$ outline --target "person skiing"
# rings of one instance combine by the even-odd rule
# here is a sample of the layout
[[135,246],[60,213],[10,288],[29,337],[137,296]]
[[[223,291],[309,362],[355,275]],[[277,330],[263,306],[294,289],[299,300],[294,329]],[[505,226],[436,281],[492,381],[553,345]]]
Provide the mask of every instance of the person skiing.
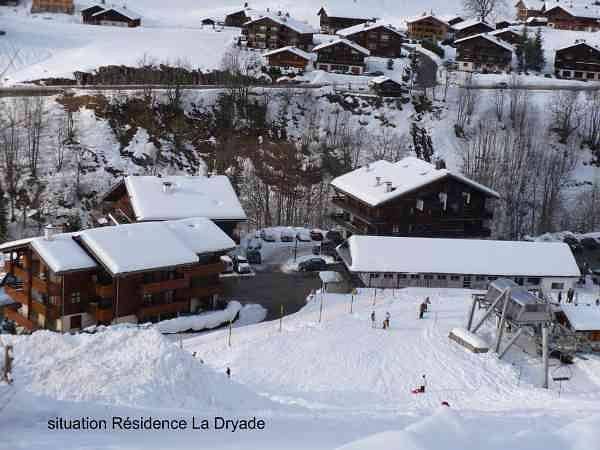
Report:
[[600,306],[600,298],[596,299],[596,303],[595,301],[596,306]]
[[370,315],[372,326],[372,328],[376,328],[376,318],[375,311],[372,311],[371,315]]
[[427,312],[429,307],[430,304],[431,306],[431,303],[429,297],[426,297],[424,301],[425,308],[425,312]]
[[422,383],[419,388],[419,390],[421,393],[425,393],[427,383],[426,379],[426,375],[424,373],[422,376]]
[[559,291],[558,296],[558,303],[561,303],[562,299],[562,291]]
[[573,288],[569,288],[567,292],[567,297],[568,303],[572,303],[573,302],[574,292]]
[[385,319],[383,323],[383,327],[384,329],[388,329],[390,325],[390,320],[391,316],[389,312],[386,312],[385,317]]
[[228,378],[231,378],[231,371],[229,367],[227,367],[226,370],[226,374]]
[[426,310],[427,310],[427,305],[424,303],[426,302],[422,302],[419,307],[419,319],[422,319]]

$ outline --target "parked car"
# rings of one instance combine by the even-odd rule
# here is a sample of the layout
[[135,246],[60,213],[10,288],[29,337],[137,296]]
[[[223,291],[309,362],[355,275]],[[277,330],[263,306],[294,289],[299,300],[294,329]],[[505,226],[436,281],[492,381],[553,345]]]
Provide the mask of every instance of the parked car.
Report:
[[306,230],[301,230],[296,233],[296,238],[298,241],[305,242],[309,242],[311,241],[311,237],[310,233]]
[[255,238],[253,238],[248,241],[247,248],[249,251],[254,250],[259,250],[262,248],[262,244],[260,240]]
[[575,238],[569,236],[565,236],[563,240],[564,243],[568,244],[571,249],[573,253],[577,253],[582,252],[583,248],[580,242]]
[[234,268],[236,272],[242,274],[251,272],[251,268],[246,257],[237,255],[236,254],[233,258],[233,262]]
[[587,238],[583,238],[581,241],[582,246],[587,249],[590,250],[595,250],[600,249],[600,243],[594,238],[589,237]]
[[312,249],[312,254],[316,256],[322,255],[321,254],[321,245],[314,245]]
[[322,241],[323,239],[323,235],[321,231],[314,229],[310,231],[310,236],[313,241]]
[[261,264],[262,262],[262,258],[261,253],[257,250],[248,250],[246,254],[247,259],[250,264]]
[[234,270],[234,266],[233,261],[231,257],[227,255],[223,255],[220,259],[225,265],[225,269],[224,267],[223,273],[232,273]]
[[496,84],[496,88],[503,89],[507,89],[508,87],[508,83],[506,82],[500,82]]
[[269,242],[276,242],[276,237],[274,233],[272,231],[263,229],[264,230],[261,230],[260,236],[264,241]]
[[327,232],[326,236],[327,240],[333,242],[336,246],[344,241],[342,234],[338,231],[334,230],[331,230]]
[[295,234],[292,232],[288,230],[285,230],[281,232],[280,237],[280,241],[283,242],[293,242],[295,238]]
[[323,270],[328,266],[324,259],[320,258],[312,258],[301,262],[298,266],[299,271],[318,271]]

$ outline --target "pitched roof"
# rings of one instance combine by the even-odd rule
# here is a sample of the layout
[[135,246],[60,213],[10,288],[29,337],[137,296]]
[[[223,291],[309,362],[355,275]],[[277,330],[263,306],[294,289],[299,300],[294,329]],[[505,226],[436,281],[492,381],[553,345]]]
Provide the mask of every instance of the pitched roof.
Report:
[[412,23],[427,19],[432,19],[436,21],[449,27],[450,26],[447,21],[440,17],[432,14],[426,14],[420,16],[414,17],[405,21],[408,23]]
[[366,55],[370,55],[370,51],[367,49],[352,41],[345,39],[341,38],[337,38],[332,40],[318,45],[313,48],[313,52],[317,52],[322,49],[328,47],[335,45],[341,44],[349,46],[357,51]]
[[318,33],[318,30],[317,30],[307,23],[287,16],[283,13],[276,13],[268,11],[256,11],[251,14],[251,19],[243,24],[246,25],[267,18],[273,21],[289,28],[301,34],[311,34]]
[[180,221],[148,222],[90,229],[82,231],[79,235],[81,241],[112,275],[120,275],[128,273],[174,267],[198,262],[198,254],[229,250],[235,247],[235,243],[217,226],[208,219],[200,217]]
[[596,52],[600,53],[600,48],[584,41],[579,41],[581,42],[576,42],[556,49],[556,51],[559,51],[577,47],[580,46],[584,46],[588,47]]
[[545,4],[545,14],[555,9],[561,9],[569,14],[574,17],[594,19],[600,19],[600,8],[596,7],[592,5],[584,4],[568,4],[555,2],[551,1],[547,1]]
[[514,51],[514,48],[509,44],[505,42],[493,35],[485,33],[478,34],[459,39],[453,42],[456,44],[469,40],[479,38],[483,38],[503,48],[512,52]]
[[357,272],[433,273],[514,276],[580,277],[580,272],[572,253],[567,244],[555,242],[496,241],[492,240],[421,238],[353,235],[337,249],[350,271]]
[[[372,206],[376,206],[401,196],[433,182],[448,177],[452,177],[461,181],[468,185],[493,197],[499,197],[498,193],[459,174],[453,173],[446,169],[437,169],[431,164],[414,157],[407,157],[395,163],[382,160],[373,163],[340,176],[331,181],[331,185],[340,190]],[[392,182],[392,191],[386,192],[385,182]],[[377,176],[380,180],[380,185],[377,184]]]
[[[197,176],[169,176],[165,177],[145,176],[128,176],[125,180],[125,186],[129,195],[136,218],[140,221],[181,219],[192,217],[207,217],[213,220],[246,220],[246,215],[234,190],[227,176],[213,176],[209,177]],[[171,188],[164,192],[165,183],[171,183]]]
[[483,25],[487,27],[491,31],[495,29],[494,26],[491,25],[486,22],[480,20],[474,19],[470,19],[458,23],[452,26],[453,30],[460,31],[473,26],[479,25]]
[[600,307],[593,305],[580,304],[576,305],[570,304],[561,304],[560,307],[566,316],[572,328],[576,331],[596,331],[600,330]]
[[141,15],[135,12],[124,6],[120,7],[116,6],[112,6],[104,9],[93,14],[92,17],[98,16],[106,13],[110,11],[113,11],[131,20],[136,20],[141,19]]
[[334,5],[330,5],[324,4],[319,10],[318,15],[322,9],[325,11],[328,17],[342,18],[347,19],[357,19],[372,20],[375,18],[367,15],[359,9],[355,8],[350,5],[346,4],[342,7],[338,4]]
[[381,22],[364,22],[366,23],[356,25],[346,28],[339,30],[335,33],[341,36],[346,37],[362,32],[369,31],[378,28],[383,27],[388,31],[399,35],[404,37],[404,34],[390,25],[385,24]]
[[313,55],[298,48],[293,46],[287,46],[276,49],[268,51],[262,54],[262,56],[269,56],[288,51],[308,61],[315,59]]

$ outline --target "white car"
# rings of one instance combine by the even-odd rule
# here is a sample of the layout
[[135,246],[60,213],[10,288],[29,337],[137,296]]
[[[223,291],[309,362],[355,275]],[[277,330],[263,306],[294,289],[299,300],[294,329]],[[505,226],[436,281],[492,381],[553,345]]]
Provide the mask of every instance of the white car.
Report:
[[237,272],[240,274],[247,274],[252,272],[251,267],[248,262],[239,262],[237,266]]

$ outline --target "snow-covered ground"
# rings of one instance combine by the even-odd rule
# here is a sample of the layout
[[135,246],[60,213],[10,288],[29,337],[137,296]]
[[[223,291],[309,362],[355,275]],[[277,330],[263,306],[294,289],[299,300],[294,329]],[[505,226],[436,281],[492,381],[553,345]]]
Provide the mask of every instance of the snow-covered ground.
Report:
[[[59,447],[64,448],[165,448],[256,448],[375,449],[384,448],[421,449],[463,448],[468,449],[595,449],[600,433],[600,356],[588,355],[566,369],[551,359],[551,375],[568,370],[570,375],[559,396],[558,383],[551,381],[550,390],[541,389],[540,359],[519,344],[501,362],[493,353],[473,354],[447,338],[452,327],[464,326],[471,293],[465,290],[409,289],[398,291],[364,290],[359,291],[350,314],[351,295],[318,294],[303,310],[284,319],[281,333],[278,320],[236,328],[230,348],[223,329],[187,339],[183,350],[153,329],[113,327],[92,335],[63,335],[47,332],[7,339],[15,344],[15,386],[0,385],[2,449]],[[168,417],[227,415],[239,417],[253,414],[267,421],[266,431],[249,433],[197,432],[48,432],[46,421],[54,416],[103,418],[118,415]],[[417,306],[427,295],[433,304],[423,320],[417,319]],[[410,392],[426,373],[427,392],[416,395]],[[388,310],[391,314],[391,329],[381,330],[381,321]],[[494,329],[486,326],[480,335],[490,343]],[[377,328],[372,328],[369,315],[375,310]],[[224,374],[225,368],[231,368],[231,381]],[[451,407],[440,406],[445,400]]]

